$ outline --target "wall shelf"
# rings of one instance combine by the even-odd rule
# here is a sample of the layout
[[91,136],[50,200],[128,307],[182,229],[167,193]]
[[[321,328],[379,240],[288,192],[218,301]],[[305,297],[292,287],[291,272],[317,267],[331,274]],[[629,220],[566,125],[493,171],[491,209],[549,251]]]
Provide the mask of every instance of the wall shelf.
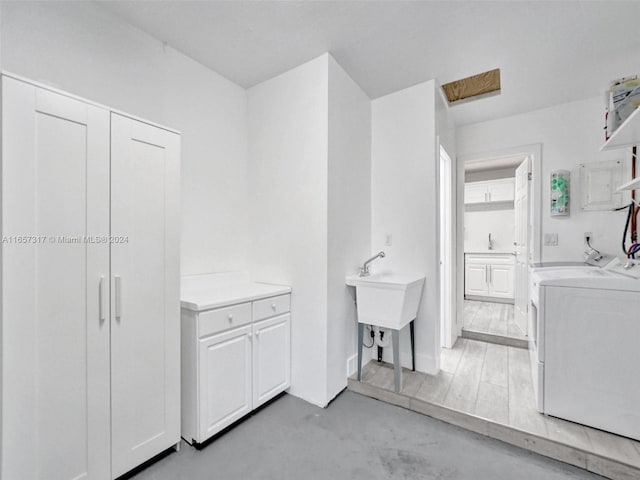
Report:
[[602,151],[628,147],[640,144],[640,108],[637,108],[614,132],[611,136],[600,149]]
[[620,185],[617,189],[617,191],[634,190],[640,190],[640,178],[636,178],[624,184]]

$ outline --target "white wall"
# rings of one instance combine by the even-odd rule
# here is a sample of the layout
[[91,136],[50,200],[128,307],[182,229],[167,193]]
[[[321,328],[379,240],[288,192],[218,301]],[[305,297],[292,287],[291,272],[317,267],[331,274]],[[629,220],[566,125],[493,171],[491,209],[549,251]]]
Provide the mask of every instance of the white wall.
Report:
[[344,280],[346,275],[358,272],[358,268],[371,252],[371,100],[330,55],[329,58],[328,201],[328,264],[327,359],[328,365],[327,398],[332,398],[347,386],[347,370],[351,375],[356,369],[357,327],[356,312],[352,288],[346,286]]
[[[583,235],[586,231],[593,232],[593,245],[600,250],[622,255],[620,245],[626,212],[581,212],[580,205],[579,164],[610,159],[623,159],[628,163],[629,153],[622,151],[600,152],[599,148],[604,143],[604,111],[602,97],[593,98],[486,122],[460,127],[457,131],[457,147],[459,156],[476,154],[538,143],[542,143],[542,233],[558,233],[558,246],[542,246],[542,261],[582,261]],[[571,215],[567,217],[550,217],[549,180],[551,172],[558,169],[571,170]],[[630,178],[629,169],[625,168],[626,178]]]
[[324,55],[248,90],[250,231],[252,275],[254,280],[292,285],[292,384],[290,393],[322,406],[327,404],[327,231],[328,205],[327,200],[328,164],[328,55]]
[[471,172],[465,171],[464,180],[466,182],[482,181],[496,179],[507,178],[511,178],[515,177],[516,167],[512,167],[508,168],[503,168],[490,170],[474,171]]
[[[416,366],[418,370],[429,373],[435,373],[439,367],[439,351],[436,355],[436,345],[439,345],[438,284],[438,219],[437,215],[438,183],[435,131],[435,81],[429,81],[374,100],[372,106],[372,253],[383,249],[388,255],[372,265],[374,271],[390,270],[421,274],[427,277],[416,324]],[[408,331],[401,338],[401,358],[404,365],[410,366]],[[393,246],[385,246],[385,237],[388,233],[392,235]],[[390,355],[390,349],[386,349],[385,355]]]
[[155,39],[89,2],[1,2],[2,34],[0,40],[3,69],[129,113],[178,129],[182,134],[182,200],[183,226],[181,244],[181,268],[183,274],[245,269],[248,231],[247,219],[246,160],[246,95],[243,89]]
[[491,233],[493,248],[496,252],[512,252],[514,248],[513,244],[515,237],[515,215],[513,205],[508,206],[504,205],[466,205],[464,216],[464,248],[465,252],[480,252],[488,250],[488,237]]

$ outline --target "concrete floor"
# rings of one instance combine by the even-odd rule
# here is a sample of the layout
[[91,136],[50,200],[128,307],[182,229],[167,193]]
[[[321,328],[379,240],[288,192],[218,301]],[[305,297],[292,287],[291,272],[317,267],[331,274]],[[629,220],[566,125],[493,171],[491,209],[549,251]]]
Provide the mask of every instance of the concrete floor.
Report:
[[342,479],[347,480],[402,479],[475,480],[479,479],[506,480],[520,480],[599,479],[603,478],[588,472],[462,429],[413,412],[346,391],[339,396],[327,409],[320,409],[287,394],[200,451],[184,445],[180,452],[169,455],[133,477],[137,480],[287,480]]

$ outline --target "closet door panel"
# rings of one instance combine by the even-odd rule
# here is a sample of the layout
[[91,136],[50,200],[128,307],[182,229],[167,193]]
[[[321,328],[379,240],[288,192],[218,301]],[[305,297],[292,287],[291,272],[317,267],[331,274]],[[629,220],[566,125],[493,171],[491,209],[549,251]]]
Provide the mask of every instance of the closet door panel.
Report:
[[179,215],[178,193],[179,179],[179,135],[117,114],[112,114],[111,225],[115,243],[111,245],[113,285],[112,361],[113,473],[117,477],[178,442],[180,438],[179,386],[179,251],[178,247]]
[[99,290],[101,277],[107,280],[109,272],[108,245],[90,242],[90,238],[108,233],[109,112],[74,99],[3,76],[2,269],[3,276],[2,337],[3,409],[2,478],[79,480],[84,479],[98,480],[110,478],[109,447],[109,326],[104,308],[100,311],[99,299],[106,300],[108,284],[104,282],[102,296]]

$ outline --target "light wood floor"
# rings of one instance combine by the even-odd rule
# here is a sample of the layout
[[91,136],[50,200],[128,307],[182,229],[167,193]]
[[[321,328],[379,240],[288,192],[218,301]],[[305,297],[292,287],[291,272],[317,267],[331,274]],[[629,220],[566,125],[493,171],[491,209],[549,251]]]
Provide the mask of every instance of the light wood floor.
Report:
[[521,339],[526,338],[521,330],[514,321],[514,305],[508,304],[490,302],[471,300],[464,300],[464,330]]
[[[441,371],[434,376],[403,369],[403,387],[401,396],[444,407],[485,419],[511,428],[516,432],[527,432],[536,436],[576,448],[583,452],[590,453],[632,466],[639,477],[616,477],[621,478],[640,478],[640,443],[629,439],[541,414],[535,408],[532,380],[527,350],[460,338],[453,349],[442,349]],[[365,389],[372,387],[385,391],[385,396],[390,396],[393,389],[393,366],[372,361],[363,369],[363,380],[361,384],[355,382],[349,384],[365,390],[358,393],[370,394]]]

